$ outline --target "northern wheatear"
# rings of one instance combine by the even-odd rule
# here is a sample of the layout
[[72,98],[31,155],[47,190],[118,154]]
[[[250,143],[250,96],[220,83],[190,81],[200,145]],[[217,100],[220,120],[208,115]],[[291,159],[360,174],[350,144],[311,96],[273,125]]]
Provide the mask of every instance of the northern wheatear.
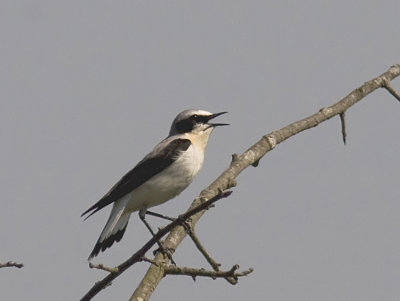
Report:
[[203,110],[185,110],[177,115],[170,128],[169,136],[163,140],[130,171],[117,182],[106,195],[82,214],[82,216],[91,213],[86,218],[108,205],[114,203],[107,222],[88,259],[95,257],[99,252],[111,247],[114,242],[120,241],[125,231],[132,212],[139,211],[139,215],[143,220],[148,208],[159,205],[173,198],[179,194],[191,183],[203,164],[205,149],[212,131],[217,126],[228,125],[221,123],[209,123],[212,119],[227,112],[222,112],[213,114]]

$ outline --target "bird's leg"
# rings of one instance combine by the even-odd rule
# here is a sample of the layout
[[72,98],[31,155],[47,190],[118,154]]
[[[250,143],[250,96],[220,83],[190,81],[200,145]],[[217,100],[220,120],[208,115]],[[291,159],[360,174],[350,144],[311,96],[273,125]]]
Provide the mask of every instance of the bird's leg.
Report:
[[[155,234],[149,223],[147,222],[145,218],[147,209],[143,209],[139,211],[139,216],[142,221],[145,225],[152,235],[154,238]],[[158,239],[157,241],[157,245],[158,243],[159,248],[162,252],[168,256],[171,261],[172,264],[176,265],[173,259],[171,254],[162,244]]]
[[[141,209],[139,212],[139,216],[142,221],[145,225],[152,235],[154,238],[155,234],[153,230],[149,224],[145,219],[146,211],[146,209]],[[161,242],[157,241],[159,245],[161,244],[159,243]]]
[[174,218],[167,216],[154,212],[150,211],[146,211],[145,215],[149,215],[157,217],[168,220],[173,222],[174,221],[178,219],[180,221],[180,225],[182,225],[185,229],[188,234],[191,230],[191,228],[187,221],[180,218],[181,217],[175,218]]
[[145,215],[149,215],[157,217],[171,221],[175,221],[177,219],[175,218],[174,218],[167,216],[154,212],[150,211],[147,211],[146,210]]

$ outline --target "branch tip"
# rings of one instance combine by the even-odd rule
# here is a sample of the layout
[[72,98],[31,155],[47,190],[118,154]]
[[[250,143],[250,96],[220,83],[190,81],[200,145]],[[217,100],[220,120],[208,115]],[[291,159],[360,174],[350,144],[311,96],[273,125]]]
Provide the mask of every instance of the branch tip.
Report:
[[92,269],[97,269],[106,271],[110,273],[118,273],[119,271],[118,267],[108,267],[102,264],[95,264],[91,262],[89,262],[89,267]]
[[225,198],[229,197],[232,193],[232,191],[228,190],[224,190],[223,192],[222,190],[221,198]]

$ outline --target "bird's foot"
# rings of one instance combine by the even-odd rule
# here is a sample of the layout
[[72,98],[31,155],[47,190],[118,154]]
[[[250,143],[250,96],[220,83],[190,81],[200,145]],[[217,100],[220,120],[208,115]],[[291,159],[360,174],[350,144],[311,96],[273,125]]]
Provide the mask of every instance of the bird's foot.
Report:
[[172,257],[173,251],[172,249],[164,247],[162,243],[160,241],[159,246],[159,248],[153,251],[153,255],[155,256],[156,254],[160,252],[164,254],[164,255],[168,257],[168,258],[171,262],[171,264],[176,265],[176,263],[173,259]]
[[179,217],[175,219],[178,220],[180,225],[185,229],[186,233],[188,233],[192,232],[192,227],[190,223],[191,222],[191,218],[190,217],[186,219],[182,218],[181,214],[180,216],[177,216]]

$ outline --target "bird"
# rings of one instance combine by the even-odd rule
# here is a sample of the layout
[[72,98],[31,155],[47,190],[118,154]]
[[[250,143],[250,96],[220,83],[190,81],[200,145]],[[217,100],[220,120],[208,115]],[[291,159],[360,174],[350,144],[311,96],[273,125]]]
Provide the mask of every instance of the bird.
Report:
[[212,123],[211,120],[228,112],[211,113],[205,110],[189,109],[181,112],[175,117],[170,128],[169,135],[159,143],[132,169],[128,172],[95,204],[82,213],[81,217],[87,215],[85,220],[92,215],[108,205],[113,204],[109,217],[93,249],[88,258],[89,261],[97,255],[121,240],[127,227],[130,217],[133,212],[139,211],[139,216],[146,225],[150,229],[144,219],[147,209],[159,205],[175,197],[191,184],[194,178],[203,165],[205,150],[211,133],[215,127],[229,125],[225,123]]

